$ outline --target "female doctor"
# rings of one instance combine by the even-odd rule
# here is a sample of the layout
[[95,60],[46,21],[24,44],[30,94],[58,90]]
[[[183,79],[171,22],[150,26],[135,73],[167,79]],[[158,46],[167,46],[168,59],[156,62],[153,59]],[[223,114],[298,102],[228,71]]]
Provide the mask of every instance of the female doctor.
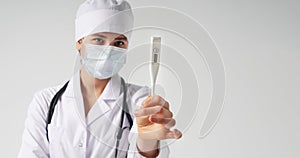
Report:
[[[169,108],[169,104],[166,100],[159,96],[149,96],[149,88],[127,83],[117,74],[125,63],[126,59],[126,52],[128,47],[130,35],[129,31],[133,26],[133,16],[129,3],[124,0],[88,0],[79,7],[76,19],[76,48],[80,54],[82,67],[76,71],[68,82],[55,87],[50,87],[36,92],[28,110],[22,144],[18,158],[71,158],[128,157],[168,157],[169,153],[168,147],[162,143],[164,139],[179,139],[182,135],[178,129],[170,130],[175,124],[172,113]],[[50,107],[55,97],[59,95],[56,101],[54,108]],[[49,118],[51,112],[50,122]]]

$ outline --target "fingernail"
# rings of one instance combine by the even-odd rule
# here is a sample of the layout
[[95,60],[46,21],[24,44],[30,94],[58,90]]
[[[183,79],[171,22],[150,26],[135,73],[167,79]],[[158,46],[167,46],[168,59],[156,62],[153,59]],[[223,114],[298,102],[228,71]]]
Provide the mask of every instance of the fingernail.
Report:
[[180,131],[178,130],[176,130],[175,133],[176,133],[176,137],[177,139],[181,138],[181,134],[182,135]]

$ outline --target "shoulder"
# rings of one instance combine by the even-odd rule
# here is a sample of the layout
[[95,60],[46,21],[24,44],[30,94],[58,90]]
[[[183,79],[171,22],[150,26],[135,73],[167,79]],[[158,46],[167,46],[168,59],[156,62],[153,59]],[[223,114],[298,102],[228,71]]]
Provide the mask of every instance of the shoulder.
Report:
[[38,100],[47,102],[51,100],[53,96],[57,93],[62,86],[63,85],[58,85],[56,86],[48,87],[37,91],[35,92],[33,98]]
[[[144,85],[144,86],[136,84],[129,83],[127,84],[127,88],[128,94],[126,95],[130,98],[132,105],[139,106],[144,99],[149,95],[150,95],[151,91],[151,89],[147,86]],[[136,107],[134,108],[139,108],[137,107]]]
[[46,116],[46,115],[48,112],[49,105],[54,95],[58,92],[62,85],[56,85],[58,86],[54,86],[41,89],[37,91],[33,94],[33,97],[28,109],[28,113],[33,113],[39,115]]
[[136,84],[131,83],[127,83],[127,89],[131,97],[133,96],[142,95],[146,95],[146,96],[150,94],[151,90],[148,86],[144,85],[144,86]]

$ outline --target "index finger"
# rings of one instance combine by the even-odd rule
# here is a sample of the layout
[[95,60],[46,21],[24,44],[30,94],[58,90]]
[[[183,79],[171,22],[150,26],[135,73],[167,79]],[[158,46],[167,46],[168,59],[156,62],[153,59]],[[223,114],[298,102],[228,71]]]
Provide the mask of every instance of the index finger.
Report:
[[134,115],[137,117],[143,116],[147,116],[152,115],[158,113],[162,110],[163,110],[163,107],[161,106],[152,106],[154,107],[150,107],[138,109],[134,111]]
[[166,106],[167,110],[169,107],[169,105],[165,103],[168,103],[161,97],[157,95],[152,96],[150,95],[143,101],[142,106],[144,107],[148,107],[160,105],[161,106]]

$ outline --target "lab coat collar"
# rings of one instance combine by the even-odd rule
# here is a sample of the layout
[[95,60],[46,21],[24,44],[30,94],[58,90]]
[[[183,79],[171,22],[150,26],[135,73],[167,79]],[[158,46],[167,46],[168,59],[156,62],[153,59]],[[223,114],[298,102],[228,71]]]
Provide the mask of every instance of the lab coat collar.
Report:
[[99,118],[114,108],[111,103],[117,101],[117,103],[120,99],[119,98],[123,95],[120,95],[121,79],[119,75],[118,74],[113,76],[109,81],[104,89],[102,93],[93,106],[90,110],[87,116],[85,116],[82,93],[81,94],[80,77],[80,70],[75,73],[74,74],[69,83],[64,95],[72,100],[77,104],[78,111],[81,118],[84,123],[85,124],[89,126]]
[[120,95],[121,85],[121,77],[117,74],[111,77],[111,78],[104,89],[104,90],[101,95],[100,98],[101,96],[103,100],[114,100],[118,99]]
[[[117,74],[111,77],[111,78],[104,89],[101,95],[100,94],[100,98],[106,101],[109,100],[113,100],[111,101],[118,99],[120,95],[121,85],[121,77],[118,75],[120,74]],[[80,70],[79,70],[75,72],[71,78],[67,88],[66,87],[65,96],[68,97],[76,98],[78,97],[82,97],[80,81]]]

